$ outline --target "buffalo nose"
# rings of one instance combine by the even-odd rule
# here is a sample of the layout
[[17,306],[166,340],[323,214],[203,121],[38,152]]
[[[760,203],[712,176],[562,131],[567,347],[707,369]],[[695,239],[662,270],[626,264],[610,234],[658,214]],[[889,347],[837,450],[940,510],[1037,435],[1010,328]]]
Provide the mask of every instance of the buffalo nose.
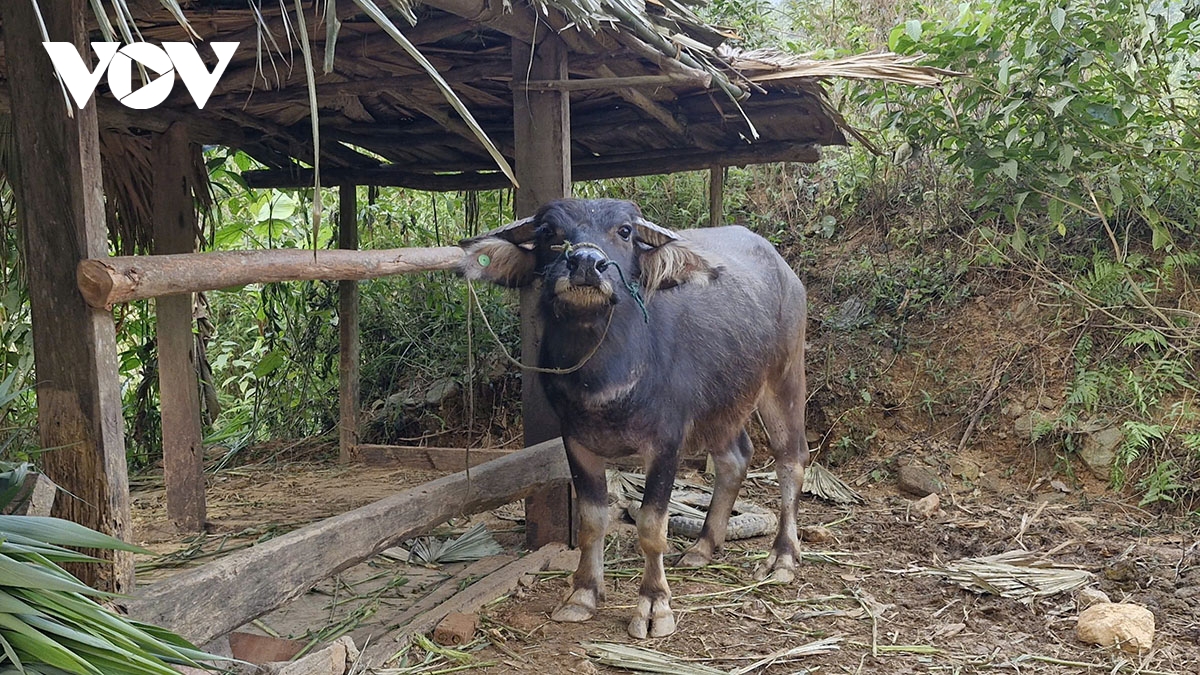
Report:
[[591,248],[580,248],[571,252],[567,257],[567,266],[572,275],[573,280],[579,283],[598,284],[600,280],[599,275],[608,267],[609,263],[607,259],[601,251]]
[[568,267],[571,271],[575,271],[581,268],[588,272],[593,271],[602,272],[608,267],[608,262],[604,255],[599,251],[591,248],[582,248],[571,252],[567,259],[567,263]]

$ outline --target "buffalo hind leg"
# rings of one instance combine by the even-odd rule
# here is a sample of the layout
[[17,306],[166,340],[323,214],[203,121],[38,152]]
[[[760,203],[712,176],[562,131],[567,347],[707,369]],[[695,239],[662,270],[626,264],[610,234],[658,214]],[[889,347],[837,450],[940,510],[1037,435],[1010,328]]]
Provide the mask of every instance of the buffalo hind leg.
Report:
[[637,521],[639,543],[644,553],[645,563],[642,582],[633,616],[628,627],[628,632],[633,638],[660,637],[672,634],[677,626],[669,603],[671,595],[665,574],[664,557],[667,547],[668,504],[673,486],[679,449],[676,443],[671,450],[658,455],[653,447],[646,455],[646,479],[645,490]]
[[605,460],[577,443],[567,440],[566,448],[579,510],[579,534],[580,560],[576,571],[572,577],[572,587],[563,604],[551,616],[552,620],[562,622],[582,622],[593,617],[604,596],[603,571],[604,542],[608,519],[608,499],[605,475]]
[[729,519],[741,485],[745,478],[753,452],[753,446],[745,428],[740,428],[733,440],[723,451],[712,453],[716,471],[716,481],[704,524],[697,540],[685,553],[678,562],[679,567],[700,567],[707,565],[725,542]]
[[793,581],[800,552],[797,530],[798,500],[803,483],[804,471],[809,459],[809,452],[805,431],[805,405],[806,399],[803,358],[795,360],[771,390],[767,391],[759,402],[759,410],[767,430],[781,492],[781,503],[777,535],[767,560],[756,570],[755,577],[764,580],[768,575],[781,582]]

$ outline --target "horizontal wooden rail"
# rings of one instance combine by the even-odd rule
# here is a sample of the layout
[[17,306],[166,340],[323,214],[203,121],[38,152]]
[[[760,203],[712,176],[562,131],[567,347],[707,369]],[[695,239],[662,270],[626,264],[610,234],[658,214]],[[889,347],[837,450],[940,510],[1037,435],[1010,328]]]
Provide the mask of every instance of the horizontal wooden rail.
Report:
[[82,260],[77,267],[77,283],[87,303],[95,308],[108,308],[117,303],[169,295],[234,287],[255,283],[314,280],[360,280],[425,271],[453,269],[464,254],[458,247],[414,248],[380,250],[307,250],[285,249],[254,251],[229,251],[165,255],[125,256]]
[[571,478],[561,439],[556,438],[477,466],[468,473],[462,471],[401,492],[371,504],[313,524],[176,575],[140,591],[128,604],[131,617],[170,629],[201,645],[273,610],[304,593],[320,581],[406,539],[414,537],[456,516],[476,513],[515,501]]

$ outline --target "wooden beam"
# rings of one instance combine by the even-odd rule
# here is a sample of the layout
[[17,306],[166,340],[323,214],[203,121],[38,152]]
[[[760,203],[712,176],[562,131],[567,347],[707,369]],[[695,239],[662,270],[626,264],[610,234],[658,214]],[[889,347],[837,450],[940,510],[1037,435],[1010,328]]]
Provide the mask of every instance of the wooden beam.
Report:
[[[569,95],[562,91],[527,91],[513,96],[515,169],[520,188],[515,191],[514,206],[516,217],[531,216],[544,203],[570,195],[572,186],[570,108]],[[552,542],[571,542],[572,503],[569,483],[564,481],[530,496],[526,501],[526,543],[532,549]],[[512,40],[513,81],[567,80],[567,47],[552,33],[539,41],[536,48],[517,39]],[[559,423],[549,404],[537,374],[525,370],[522,375],[522,408],[525,445],[529,446],[559,435]],[[538,317],[540,282],[521,289],[520,301],[521,361],[526,364],[537,364],[543,327]]]
[[461,471],[472,467],[513,454],[511,450],[476,449],[358,444],[352,451],[352,459],[371,466],[395,466],[425,470],[448,471]]
[[[203,531],[206,515],[204,464],[196,347],[193,329],[193,293],[156,298],[157,342],[164,480],[168,517],[179,529],[189,532]],[[188,178],[193,155],[185,125],[176,122],[154,138],[153,153],[152,223],[155,254],[195,253],[197,245],[196,209]]]
[[[54,507],[55,514],[129,542],[130,510],[114,323],[111,313],[88,307],[77,292],[74,269],[79,260],[108,253],[96,110],[92,104],[68,114],[68,105],[42,42],[37,12],[31,2],[0,2],[0,11],[16,148],[13,157],[19,169],[15,187],[25,245],[35,357],[38,427],[43,471],[65,491]],[[72,42],[85,53],[88,38],[83,19],[92,14],[85,0],[55,0],[40,3],[49,40]],[[72,566],[72,571],[88,584],[109,591],[129,593],[133,583],[133,559],[130,553],[104,551],[92,553],[113,563]]]
[[[344,463],[351,460],[351,454],[359,439],[360,395],[360,335],[358,282],[353,280],[341,280],[338,285],[339,299],[338,314],[339,324],[339,460]],[[339,185],[339,222],[338,226],[339,248],[347,250],[356,250],[358,246],[357,195],[356,187],[351,184]]]
[[556,91],[567,92],[669,87],[676,86],[694,86],[698,88],[707,88],[711,82],[711,76],[701,71],[699,75],[687,77],[680,75],[649,75],[621,77],[613,75],[597,78],[560,80],[532,80],[524,81],[514,80],[510,86],[515,92],[528,91]]
[[[623,89],[617,91],[618,95],[627,102],[641,110],[664,126],[667,131],[675,136],[677,140],[687,144],[686,131],[682,124],[673,116],[671,112],[645,94],[635,89]],[[616,72],[606,65],[601,65],[597,68],[599,73],[605,76],[616,76]]]
[[[718,163],[728,167],[777,162],[815,162],[820,158],[819,150],[811,144],[769,142],[750,144],[737,148],[713,151],[703,150],[649,152],[634,154],[578,158],[571,167],[571,177],[577,181],[674,173],[678,172],[705,170]],[[449,174],[414,174],[394,164],[385,164],[377,167],[345,170],[322,170],[322,179],[333,182],[350,181],[360,185],[389,186],[431,191],[489,190],[510,187],[508,180],[498,172],[484,171]],[[292,169],[247,171],[242,174],[248,185],[257,188],[292,188],[312,185],[311,169]]]
[[396,494],[369,505],[301,528],[144,588],[129,604],[130,616],[171,629],[200,645],[276,608],[306,592],[318,582],[408,538],[421,534],[453,517],[480,512],[520,499],[549,485],[567,480],[569,473],[561,440],[556,438],[472,469],[469,480],[465,471],[456,473]]
[[709,200],[710,212],[709,227],[716,227],[724,224],[724,184],[725,170],[723,166],[715,165],[709,169]]
[[279,249],[258,251],[228,251],[174,255],[98,257],[80,261],[77,268],[78,289],[91,307],[107,307],[132,300],[242,286],[247,284],[310,280],[362,280],[409,273],[453,269],[462,257],[462,250],[456,247],[408,248],[360,251]]

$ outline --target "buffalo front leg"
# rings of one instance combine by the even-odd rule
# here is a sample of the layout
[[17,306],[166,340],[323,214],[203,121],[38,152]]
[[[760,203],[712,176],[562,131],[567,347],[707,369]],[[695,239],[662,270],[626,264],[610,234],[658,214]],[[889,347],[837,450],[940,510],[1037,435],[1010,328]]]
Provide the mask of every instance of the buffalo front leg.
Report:
[[753,445],[745,430],[741,428],[733,441],[725,448],[712,454],[716,470],[716,483],[703,527],[696,542],[688,549],[678,562],[679,567],[700,567],[707,565],[725,542],[729,519],[741,485],[744,480],[753,452]]
[[677,626],[669,603],[671,595],[665,573],[664,558],[667,548],[668,505],[675,477],[678,449],[677,445],[671,452],[660,455],[648,454],[645,491],[637,520],[639,542],[645,557],[644,573],[636,607],[627,631],[633,638],[660,637],[672,634]]
[[581,622],[592,618],[603,599],[603,565],[604,543],[608,520],[608,506],[604,459],[575,442],[566,439],[565,443],[579,510],[579,532],[580,560],[576,571],[572,577],[572,587],[564,603],[551,616],[552,620],[562,622]]

